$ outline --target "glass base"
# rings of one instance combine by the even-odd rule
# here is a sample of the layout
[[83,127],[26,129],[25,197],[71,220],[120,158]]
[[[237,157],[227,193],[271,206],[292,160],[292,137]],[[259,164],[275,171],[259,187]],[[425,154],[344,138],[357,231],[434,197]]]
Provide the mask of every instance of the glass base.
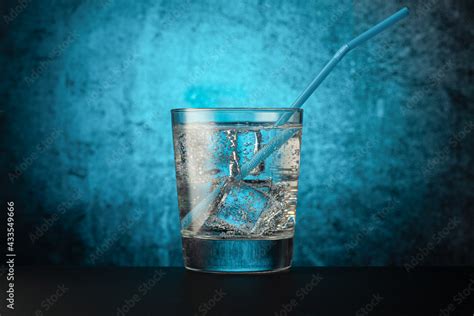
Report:
[[184,264],[187,269],[195,271],[221,273],[262,273],[277,272],[288,269],[291,265],[292,258],[293,238],[275,239],[216,239],[193,237],[182,237],[183,247]]

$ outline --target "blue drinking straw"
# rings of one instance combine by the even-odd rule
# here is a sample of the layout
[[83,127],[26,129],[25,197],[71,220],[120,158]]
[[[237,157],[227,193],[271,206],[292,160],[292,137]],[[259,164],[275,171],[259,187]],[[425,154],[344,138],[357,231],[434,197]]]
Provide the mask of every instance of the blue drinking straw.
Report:
[[[341,47],[294,102],[291,107],[300,108],[307,100],[339,62],[347,53],[404,18],[409,14],[409,9],[405,7],[353,39]],[[206,197],[193,208],[183,219],[180,226],[185,230],[192,222],[195,232],[199,229],[207,218],[210,206],[216,201],[217,197],[221,196],[229,185],[230,181],[227,179],[222,182]],[[248,174],[252,170],[290,139],[296,133],[297,129],[285,130],[277,136],[273,138],[246,163],[241,168],[241,172],[236,178],[239,180],[245,178]],[[293,113],[289,112],[283,114],[275,124],[276,127],[286,123]]]
[[[339,62],[348,52],[362,44],[373,37],[396,23],[407,16],[408,16],[409,12],[408,8],[405,7],[358,36],[342,46],[328,62],[307,87],[294,102],[291,106],[297,108],[301,107],[318,87]],[[276,123],[277,126],[284,124],[291,117],[292,113],[284,113]]]

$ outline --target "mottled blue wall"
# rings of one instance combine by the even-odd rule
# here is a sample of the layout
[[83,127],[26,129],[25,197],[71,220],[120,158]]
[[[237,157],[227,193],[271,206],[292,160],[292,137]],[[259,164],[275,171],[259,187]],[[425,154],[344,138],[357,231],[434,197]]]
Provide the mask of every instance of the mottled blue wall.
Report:
[[[2,198],[16,201],[18,252],[23,264],[178,265],[182,264],[169,109],[177,107],[288,106],[334,52],[345,41],[407,4],[412,10],[409,19],[348,55],[306,104],[296,234],[295,265],[404,265],[418,255],[419,264],[474,264],[473,237],[474,184],[473,25],[473,5],[466,1],[429,1],[421,3],[381,1],[159,1],[2,1],[1,40],[1,128]],[[433,246],[426,255],[419,255],[429,244]]]

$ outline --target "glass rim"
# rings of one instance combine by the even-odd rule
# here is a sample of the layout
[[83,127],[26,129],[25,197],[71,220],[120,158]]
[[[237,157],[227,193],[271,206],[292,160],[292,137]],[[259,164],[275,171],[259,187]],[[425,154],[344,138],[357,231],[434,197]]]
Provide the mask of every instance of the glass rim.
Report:
[[171,109],[171,113],[182,112],[207,112],[205,111],[214,112],[228,112],[232,111],[243,112],[256,112],[260,111],[265,112],[301,112],[304,110],[301,108],[293,108],[289,107],[285,108],[272,108],[268,107],[264,108],[248,107],[250,108],[242,107],[229,107],[225,108],[181,108]]

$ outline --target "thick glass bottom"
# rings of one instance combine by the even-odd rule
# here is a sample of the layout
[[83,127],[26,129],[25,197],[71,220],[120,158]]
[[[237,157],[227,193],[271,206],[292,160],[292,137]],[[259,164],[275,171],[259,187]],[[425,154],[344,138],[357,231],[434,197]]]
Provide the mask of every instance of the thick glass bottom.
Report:
[[184,263],[186,268],[191,270],[204,272],[227,273],[261,273],[276,272],[288,269],[291,265],[293,244],[293,237],[281,239],[216,239],[182,236]]

